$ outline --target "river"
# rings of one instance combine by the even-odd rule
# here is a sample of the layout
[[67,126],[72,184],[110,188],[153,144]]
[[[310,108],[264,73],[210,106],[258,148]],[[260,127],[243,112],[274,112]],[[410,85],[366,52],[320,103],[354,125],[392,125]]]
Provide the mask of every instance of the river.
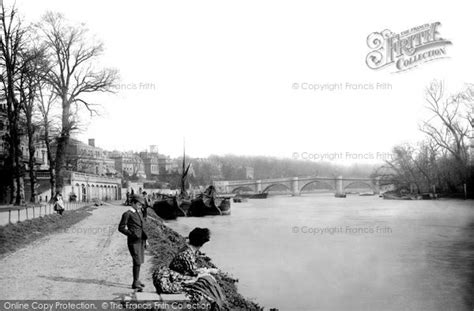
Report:
[[281,310],[472,310],[472,298],[474,294],[474,209],[472,201],[442,200],[430,201],[402,201],[386,200],[373,196],[349,196],[345,199],[334,198],[332,194],[310,194],[297,197],[278,196],[241,203],[232,203],[232,215],[197,218],[182,218],[168,223],[171,228],[186,236],[193,227],[208,227],[211,231],[211,241],[203,246],[202,250],[221,268],[239,279],[239,291],[246,297],[251,298],[266,308],[277,308]]

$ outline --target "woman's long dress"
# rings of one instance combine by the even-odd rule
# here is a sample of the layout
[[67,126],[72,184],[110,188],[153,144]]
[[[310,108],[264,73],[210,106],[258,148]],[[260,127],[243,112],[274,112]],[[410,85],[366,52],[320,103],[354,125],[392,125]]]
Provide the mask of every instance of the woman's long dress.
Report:
[[210,275],[203,276],[198,278],[197,254],[191,247],[187,246],[176,255],[168,267],[164,266],[157,270],[153,274],[153,282],[158,294],[164,293],[168,294],[185,293],[194,302],[201,302],[206,301],[215,305],[214,309],[220,309],[222,308],[225,297],[215,278]]

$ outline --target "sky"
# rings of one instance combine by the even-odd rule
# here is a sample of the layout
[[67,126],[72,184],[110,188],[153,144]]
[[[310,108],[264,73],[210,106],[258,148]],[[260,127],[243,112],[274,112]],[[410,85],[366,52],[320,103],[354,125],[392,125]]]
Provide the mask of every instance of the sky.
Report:
[[[474,25],[472,1],[417,1],[382,2],[378,1],[196,1],[113,1],[17,0],[16,4],[26,19],[36,22],[47,10],[62,12],[70,21],[85,23],[94,35],[105,43],[105,50],[100,60],[101,66],[119,69],[121,78],[115,95],[97,95],[93,101],[102,105],[102,115],[87,121],[87,127],[77,136],[84,141],[94,137],[98,146],[112,150],[145,150],[148,145],[158,145],[160,153],[176,156],[181,154],[185,137],[187,154],[202,158],[212,154],[262,155],[289,158],[319,158],[339,153],[344,161],[359,157],[378,157],[389,152],[394,145],[406,142],[415,142],[423,137],[417,128],[426,115],[424,90],[433,79],[444,80],[448,92],[455,92],[474,80],[467,68],[474,68],[472,32]],[[446,47],[446,58],[424,63],[412,70],[394,73],[393,67],[373,71],[366,64],[366,56],[371,51],[367,45],[367,35],[387,29],[396,33],[432,22],[440,22],[439,35],[453,43]],[[339,89],[308,90],[322,84],[339,84]],[[368,90],[360,89],[360,84],[374,88]]]

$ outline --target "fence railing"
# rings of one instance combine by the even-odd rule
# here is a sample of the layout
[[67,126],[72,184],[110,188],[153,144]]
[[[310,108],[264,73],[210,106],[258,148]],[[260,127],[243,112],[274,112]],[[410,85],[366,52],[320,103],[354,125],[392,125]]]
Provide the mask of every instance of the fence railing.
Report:
[[[9,206],[0,208],[0,225],[4,225],[45,216],[58,213],[54,209],[54,203],[45,203],[43,204],[39,204],[28,206]],[[90,205],[94,205],[94,202],[64,202],[65,211],[74,210]]]

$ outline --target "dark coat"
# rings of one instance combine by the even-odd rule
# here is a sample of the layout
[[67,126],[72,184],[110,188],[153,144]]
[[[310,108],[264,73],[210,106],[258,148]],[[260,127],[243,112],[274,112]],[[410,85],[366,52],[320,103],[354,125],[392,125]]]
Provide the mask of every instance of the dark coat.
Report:
[[146,240],[148,237],[145,231],[144,226],[144,219],[140,211],[136,211],[132,208],[124,213],[123,213],[118,229],[120,232],[127,236],[128,243],[133,243],[139,240]]
[[127,242],[129,250],[135,265],[141,265],[144,261],[144,254],[145,242],[148,237],[144,229],[144,219],[140,211],[136,212],[133,208],[123,213],[118,229],[120,232],[127,236]]
[[148,212],[148,208],[151,208],[151,203],[150,199],[146,196],[144,198],[143,212],[143,216],[146,220]]

